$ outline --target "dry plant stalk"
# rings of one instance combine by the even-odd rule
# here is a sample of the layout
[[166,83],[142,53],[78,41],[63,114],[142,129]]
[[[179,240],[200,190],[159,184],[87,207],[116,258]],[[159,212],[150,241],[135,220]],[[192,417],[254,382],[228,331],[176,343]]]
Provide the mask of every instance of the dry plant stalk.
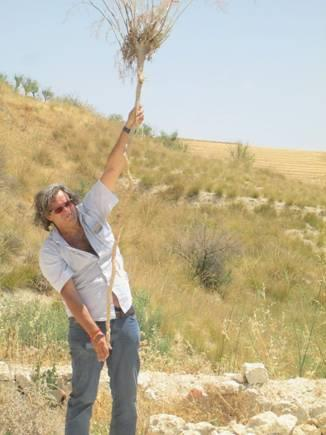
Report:
[[144,67],[145,61],[151,60],[154,54],[168,37],[178,18],[184,10],[188,7],[192,0],[88,0],[87,3],[97,10],[101,16],[99,23],[100,26],[106,23],[107,31],[113,34],[119,46],[119,54],[121,59],[120,70],[122,77],[129,72],[137,74],[137,80],[135,107],[140,104],[141,91],[144,80]]
[[[121,60],[120,71],[122,77],[128,73],[136,73],[137,81],[135,103],[134,107],[137,108],[140,104],[141,93],[144,80],[144,67],[145,61],[151,60],[154,54],[168,37],[179,16],[186,8],[193,0],[97,0],[88,0],[86,3],[96,9],[101,17],[99,25],[105,24],[108,32],[112,32],[119,46],[119,52]],[[121,236],[122,228],[121,218],[118,227],[118,235],[113,246],[111,262],[112,266],[111,279],[108,287],[107,300],[107,342],[110,343],[110,310],[113,299],[112,294],[116,272],[115,260],[117,247]],[[134,184],[129,168],[129,163],[126,144],[124,156],[126,160],[127,172],[129,181],[130,193]]]

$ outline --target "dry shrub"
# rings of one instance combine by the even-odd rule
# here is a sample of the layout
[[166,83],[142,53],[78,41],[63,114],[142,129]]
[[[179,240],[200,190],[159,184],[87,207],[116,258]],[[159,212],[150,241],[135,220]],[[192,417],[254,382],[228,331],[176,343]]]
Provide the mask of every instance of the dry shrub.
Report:
[[49,435],[62,434],[64,430],[64,410],[60,406],[51,406],[51,403],[36,387],[32,386],[23,393],[19,392],[14,383],[4,382],[0,382],[0,433],[8,435]]
[[202,286],[208,289],[215,290],[219,288],[230,281],[231,275],[231,270],[226,267],[227,260],[238,250],[236,242],[231,237],[228,233],[221,231],[217,231],[209,227],[205,224],[196,224],[188,230],[176,244],[175,252],[187,262],[190,267],[193,277],[199,279]]
[[[245,392],[229,394],[221,394],[217,389],[212,386],[208,386],[206,390],[207,395],[196,398],[187,397],[179,400],[170,400],[166,401],[152,400],[146,397],[140,387],[138,390],[137,411],[138,409],[137,431],[137,435],[149,434],[149,420],[152,415],[163,413],[174,415],[183,418],[186,422],[197,423],[203,421],[207,421],[214,425],[219,426],[227,425],[233,420],[246,424],[250,417],[254,416],[260,412],[259,405],[253,401],[252,397]],[[91,433],[101,434],[105,434],[110,420],[112,400],[107,389],[102,387],[99,392],[94,408],[92,422]]]

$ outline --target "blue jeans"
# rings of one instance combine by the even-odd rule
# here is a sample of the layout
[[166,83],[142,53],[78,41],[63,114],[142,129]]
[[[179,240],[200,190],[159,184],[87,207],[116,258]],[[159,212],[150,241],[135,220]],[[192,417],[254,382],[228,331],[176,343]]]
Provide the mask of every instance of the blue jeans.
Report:
[[[137,415],[136,408],[137,380],[140,365],[138,352],[140,337],[139,327],[135,314],[124,318],[111,320],[111,342],[112,350],[106,362],[110,379],[110,386],[112,397],[112,412],[110,428],[110,435],[135,435]],[[98,361],[87,334],[74,319],[69,318],[69,342],[72,361],[72,390],[68,403],[67,409],[65,435],[88,435],[93,405],[97,395],[101,369],[105,363]],[[105,322],[96,322],[105,334],[106,328]]]

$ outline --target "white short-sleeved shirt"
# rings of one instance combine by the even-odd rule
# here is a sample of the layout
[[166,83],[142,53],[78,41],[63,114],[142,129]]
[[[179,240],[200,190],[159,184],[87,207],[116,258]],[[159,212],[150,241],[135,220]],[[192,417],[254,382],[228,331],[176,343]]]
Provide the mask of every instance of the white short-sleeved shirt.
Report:
[[[77,207],[80,222],[90,243],[97,255],[71,247],[63,238],[57,229],[53,229],[41,248],[39,260],[42,273],[53,287],[60,292],[67,281],[72,278],[81,300],[86,305],[94,321],[105,321],[107,314],[107,291],[112,271],[112,250],[115,240],[110,226],[107,221],[107,216],[119,200],[99,179],[87,194],[82,202]],[[113,286],[113,290],[124,313],[132,306],[132,298],[127,274],[124,269],[123,259],[118,247],[115,259],[116,272]],[[111,305],[111,318],[115,317],[114,309]],[[65,306],[68,316],[73,316],[66,305]]]

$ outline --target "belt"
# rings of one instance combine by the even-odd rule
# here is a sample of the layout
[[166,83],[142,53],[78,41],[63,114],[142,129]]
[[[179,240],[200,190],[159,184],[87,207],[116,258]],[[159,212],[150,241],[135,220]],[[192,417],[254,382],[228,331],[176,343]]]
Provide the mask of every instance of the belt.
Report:
[[124,311],[119,307],[115,307],[117,306],[114,307],[115,311],[116,318],[120,319],[123,318],[127,317],[131,315],[135,314],[135,310],[133,306],[132,305],[126,313],[122,312]]

